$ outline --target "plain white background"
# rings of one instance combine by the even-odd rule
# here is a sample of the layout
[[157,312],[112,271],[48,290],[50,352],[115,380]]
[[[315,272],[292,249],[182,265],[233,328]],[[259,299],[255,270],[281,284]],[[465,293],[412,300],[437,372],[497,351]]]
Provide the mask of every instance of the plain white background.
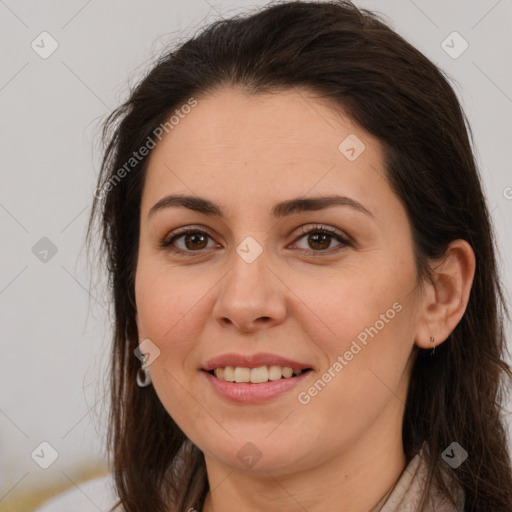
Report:
[[[106,403],[103,375],[110,356],[111,317],[103,279],[94,263],[88,269],[84,249],[85,229],[99,166],[99,122],[127,96],[128,86],[138,80],[165,46],[183,41],[208,22],[267,4],[263,2],[196,0],[108,1],[20,1],[0,1],[0,39],[3,49],[0,82],[2,181],[0,215],[2,231],[0,291],[2,360],[0,410],[0,500],[12,493],[21,493],[52,483],[70,486],[82,468],[103,458]],[[357,5],[383,13],[390,24],[450,76],[474,130],[475,146],[488,201],[497,230],[501,266],[508,300],[511,281],[512,243],[509,235],[512,206],[512,65],[512,3],[508,0],[387,0],[360,0]],[[40,461],[49,463],[54,449],[59,456],[48,469],[42,469],[31,456],[35,448]],[[446,39],[453,48],[451,57],[441,45]],[[49,51],[57,43],[57,50],[45,59],[40,54]],[[468,48],[457,58],[452,57],[467,44]]]

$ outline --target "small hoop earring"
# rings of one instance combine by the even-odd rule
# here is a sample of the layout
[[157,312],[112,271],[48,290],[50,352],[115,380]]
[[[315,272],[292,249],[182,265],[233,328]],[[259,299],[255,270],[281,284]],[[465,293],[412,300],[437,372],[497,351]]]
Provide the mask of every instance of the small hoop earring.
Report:
[[[430,337],[430,342],[435,343],[435,338],[431,336]],[[432,350],[431,355],[433,355],[435,351],[435,344]]]
[[141,358],[142,363],[141,368],[138,369],[137,374],[136,380],[139,387],[146,387],[152,383],[151,377],[149,372],[147,363],[148,359],[146,355],[142,353]]

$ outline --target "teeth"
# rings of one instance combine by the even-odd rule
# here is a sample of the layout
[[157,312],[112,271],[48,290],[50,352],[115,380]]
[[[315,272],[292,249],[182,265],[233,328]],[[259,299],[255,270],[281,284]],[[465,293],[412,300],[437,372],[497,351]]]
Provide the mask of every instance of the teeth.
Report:
[[288,378],[292,377],[293,373],[293,369],[289,367],[283,367],[282,371],[283,375],[286,378]]
[[262,366],[260,367],[251,369],[250,372],[250,379],[249,379],[251,383],[263,383],[268,381],[269,374],[268,370],[266,366]]
[[220,368],[220,371],[224,373],[223,374],[220,378],[221,378],[229,382],[234,382],[234,368],[229,366],[224,368],[225,369]]
[[249,368],[235,367],[234,372],[234,378],[235,382],[241,383],[246,382],[246,383],[250,381],[250,374],[251,370]]
[[216,368],[214,371],[214,375],[218,378],[228,382],[247,383],[264,383],[268,381],[274,381],[283,378],[290,378],[294,375],[300,375],[303,371],[300,369],[293,369],[290,367],[283,367],[275,365],[270,366],[261,366],[256,368],[236,367],[229,366],[222,368]]
[[269,371],[269,379],[273,381],[281,378],[283,374],[282,373],[282,368],[279,366],[270,366]]

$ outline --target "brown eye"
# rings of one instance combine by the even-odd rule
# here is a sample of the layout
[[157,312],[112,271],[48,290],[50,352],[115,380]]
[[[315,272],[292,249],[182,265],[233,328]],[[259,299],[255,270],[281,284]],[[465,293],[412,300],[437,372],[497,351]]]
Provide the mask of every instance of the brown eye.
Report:
[[[329,228],[321,226],[315,226],[309,230],[301,229],[302,235],[294,242],[293,246],[296,246],[299,240],[306,239],[306,247],[297,247],[301,252],[316,253],[320,254],[338,251],[352,244],[342,234]],[[204,251],[215,246],[208,246],[209,239],[213,242],[212,237],[206,232],[202,230],[191,228],[187,228],[169,237],[160,243],[161,247],[174,253],[191,256],[195,253],[200,254]],[[333,241],[338,242],[337,245],[332,246]]]
[[[314,233],[309,235],[308,236],[308,241],[311,247],[315,249],[328,249],[332,240],[333,236],[325,233]],[[327,245],[326,243],[327,240]]]
[[196,249],[202,249],[206,248],[205,242],[207,237],[202,234],[198,233],[194,233],[192,234],[188,234],[184,235],[184,243],[187,249],[193,250]]
[[[316,226],[307,231],[303,229],[303,234],[295,241],[294,245],[296,245],[298,240],[305,239],[307,247],[299,248],[306,251],[321,252],[329,252],[338,250],[350,244],[346,238],[336,231],[322,226]],[[330,247],[333,240],[340,242],[337,247]]]
[[195,229],[188,229],[176,234],[169,239],[161,243],[162,247],[175,252],[199,252],[208,248],[207,244],[210,237],[206,232]]

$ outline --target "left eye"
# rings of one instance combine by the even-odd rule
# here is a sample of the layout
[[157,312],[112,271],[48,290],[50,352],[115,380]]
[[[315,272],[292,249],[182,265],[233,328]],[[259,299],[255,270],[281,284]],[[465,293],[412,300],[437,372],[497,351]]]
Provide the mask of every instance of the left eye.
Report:
[[[212,247],[207,246],[210,235],[204,231],[196,229],[188,229],[176,234],[170,238],[160,243],[161,247],[176,253],[183,253],[200,252]],[[334,239],[339,242],[338,247],[334,250],[338,250],[344,246],[350,245],[349,241],[339,233],[329,228],[320,226],[316,226],[308,230],[302,229],[302,234],[293,243],[294,247],[300,239],[306,239],[310,248],[298,248],[303,251],[320,252],[331,252],[332,248],[331,243]],[[176,242],[181,241],[184,244],[180,248]]]
[[[340,243],[336,249],[337,250],[344,246],[350,245],[349,241],[338,232],[326,227],[316,226],[315,227],[304,232],[294,243],[294,245],[303,238],[307,240],[307,244],[314,249],[313,252],[331,252],[332,247],[330,247],[331,243],[334,239]],[[307,246],[304,250],[310,250]]]

